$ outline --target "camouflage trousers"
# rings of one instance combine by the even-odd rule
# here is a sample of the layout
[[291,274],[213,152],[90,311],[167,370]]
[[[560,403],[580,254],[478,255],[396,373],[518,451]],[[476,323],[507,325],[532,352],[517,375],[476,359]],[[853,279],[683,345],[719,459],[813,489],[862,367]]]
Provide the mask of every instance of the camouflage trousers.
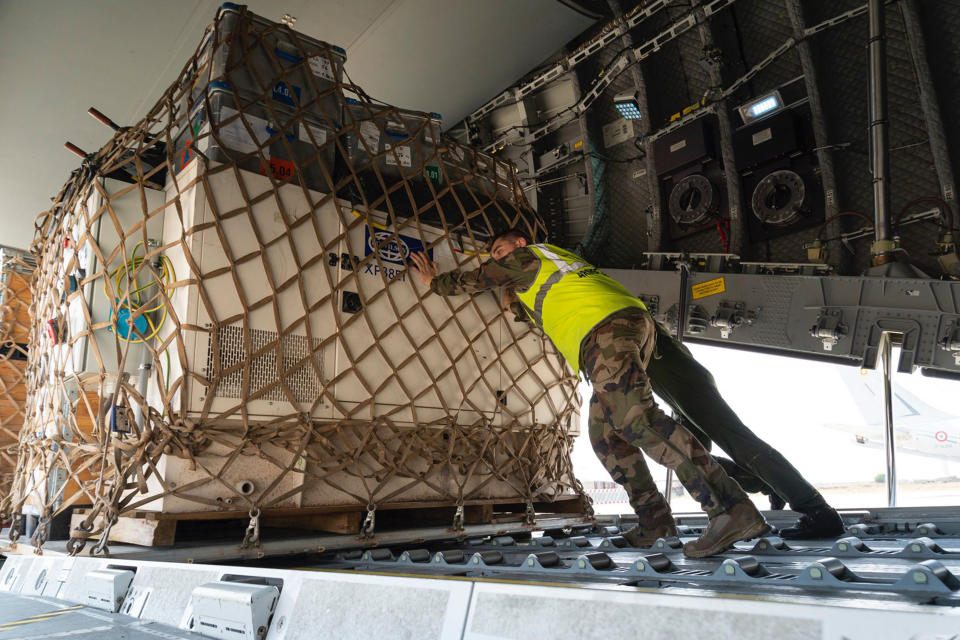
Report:
[[655,344],[655,324],[649,314],[641,309],[626,309],[612,315],[592,330],[581,346],[581,367],[593,385],[589,414],[589,436],[594,450],[614,481],[625,488],[642,525],[657,523],[670,514],[669,506],[653,481],[641,451],[657,462],[673,470],[682,484],[711,518],[748,498],[738,484],[728,476],[700,442],[687,430],[663,412],[655,403],[646,370]]

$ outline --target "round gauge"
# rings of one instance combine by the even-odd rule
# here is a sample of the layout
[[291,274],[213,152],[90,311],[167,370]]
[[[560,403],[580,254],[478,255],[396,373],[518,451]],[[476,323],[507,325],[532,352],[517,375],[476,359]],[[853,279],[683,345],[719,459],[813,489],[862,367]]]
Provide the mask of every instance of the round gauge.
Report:
[[692,225],[701,223],[712,213],[716,210],[718,199],[715,187],[703,174],[691,174],[679,180],[670,193],[668,206],[670,215],[676,223],[684,225]]
[[782,227],[793,223],[801,215],[805,197],[805,185],[801,177],[795,172],[788,170],[779,170],[769,174],[758,183],[752,195],[751,206],[753,213],[763,224]]

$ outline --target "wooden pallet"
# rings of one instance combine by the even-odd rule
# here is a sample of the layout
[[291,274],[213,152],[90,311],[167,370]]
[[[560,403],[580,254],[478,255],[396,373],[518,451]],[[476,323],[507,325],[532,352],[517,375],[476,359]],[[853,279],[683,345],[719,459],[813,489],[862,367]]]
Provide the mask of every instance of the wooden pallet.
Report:
[[[207,532],[207,539],[223,536],[225,520],[237,520],[238,536],[249,517],[244,511],[226,511],[179,513],[165,513],[146,511],[135,511],[122,515],[110,530],[109,541],[144,546],[169,546],[177,542],[178,533],[202,537]],[[266,509],[261,516],[261,527],[266,528],[309,530],[340,534],[358,534],[366,514],[364,507],[338,505],[325,507]],[[380,506],[376,512],[378,526],[393,524],[452,524],[456,508],[453,503],[397,503]],[[465,524],[483,524],[521,521],[525,514],[525,504],[491,501],[467,501],[464,510]],[[533,504],[537,513],[564,514],[581,514],[584,510],[580,497],[570,497],[553,502],[538,502]],[[91,510],[77,507],[71,517],[71,530],[75,529]],[[103,523],[98,519],[94,528],[99,528]]]

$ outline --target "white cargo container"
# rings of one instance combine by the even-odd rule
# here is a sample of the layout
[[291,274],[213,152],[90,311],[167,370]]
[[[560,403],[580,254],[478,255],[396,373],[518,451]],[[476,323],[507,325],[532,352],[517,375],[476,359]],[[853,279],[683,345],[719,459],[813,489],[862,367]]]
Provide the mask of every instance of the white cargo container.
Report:
[[[312,462],[281,438],[260,443],[263,455],[243,456],[219,438],[193,460],[164,455],[157,467],[161,478],[150,479],[150,496],[196,482],[198,487],[162,497],[140,508],[179,512],[228,508],[243,494],[270,504],[276,508],[355,504],[375,477],[381,485],[377,495],[393,495],[393,501],[433,501],[458,495],[458,474],[433,458],[436,451],[460,461],[475,460],[480,432],[507,450],[521,451],[529,428],[548,429],[568,403],[574,384],[556,384],[565,371],[557,355],[543,357],[544,339],[517,325],[508,328],[495,293],[447,298],[431,294],[420,300],[423,289],[405,269],[410,252],[426,248],[445,270],[479,266],[481,249],[465,241],[441,240],[442,231],[412,220],[400,221],[395,231],[383,212],[364,212],[332,197],[289,184],[274,192],[268,177],[244,171],[219,171],[213,164],[205,175],[198,175],[201,163],[193,163],[168,184],[168,202],[179,191],[179,207],[167,207],[162,244],[180,282],[171,297],[172,315],[180,320],[162,327],[157,340],[170,354],[169,390],[151,387],[150,403],[171,420],[230,429],[229,424],[263,426],[273,421],[302,419],[331,426],[322,443],[311,442]],[[518,499],[527,480],[521,477],[489,478],[490,467],[507,461],[508,453],[496,453],[464,488],[466,494],[483,485],[474,497]],[[331,461],[352,451],[354,468],[331,470]],[[576,414],[562,416],[566,433],[576,429]],[[558,442],[540,438],[536,447],[556,447]],[[398,430],[421,440],[405,443]],[[429,482],[411,481],[426,472]]]

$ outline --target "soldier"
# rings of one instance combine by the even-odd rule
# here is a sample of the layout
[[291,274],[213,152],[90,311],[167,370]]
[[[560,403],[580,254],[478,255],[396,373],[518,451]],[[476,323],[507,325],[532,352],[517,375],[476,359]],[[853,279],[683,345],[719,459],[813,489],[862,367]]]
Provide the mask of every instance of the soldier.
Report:
[[[801,516],[795,525],[781,530],[778,535],[786,539],[810,539],[836,537],[844,534],[845,530],[842,519],[823,497],[782,454],[754,434],[742,421],[721,396],[711,373],[694,359],[690,351],[661,325],[657,324],[654,353],[646,369],[654,393],[676,411],[678,422],[690,431],[709,451],[714,440],[733,460],[713,456],[728,474],[748,493],[762,492],[769,497],[772,509],[782,509],[785,498]],[[501,298],[504,309],[513,311],[517,321],[532,322],[513,292],[507,288]],[[626,486],[629,495],[641,491],[631,483]]]
[[589,414],[591,444],[615,481],[626,487],[640,524],[623,535],[635,546],[648,546],[660,537],[676,535],[676,528],[668,505],[652,480],[641,451],[676,472],[678,478],[709,516],[709,525],[701,537],[684,545],[685,556],[698,558],[720,553],[738,540],[755,538],[771,529],[736,482],[731,479],[695,437],[656,406],[646,371],[655,343],[655,323],[639,299],[629,294],[621,285],[575,255],[552,245],[530,243],[526,235],[514,229],[493,239],[491,259],[472,272],[451,271],[440,275],[438,265],[422,253],[412,254],[413,268],[419,280],[441,296],[471,293],[502,287],[514,289],[524,310],[552,341],[574,371],[583,371],[594,387]]
[[696,361],[686,347],[670,335],[664,327],[657,325],[655,354],[647,369],[654,393],[675,409],[682,417],[681,422],[710,450],[712,438],[733,460],[718,459],[721,465],[748,492],[762,492],[768,495],[773,508],[781,496],[789,502],[791,509],[802,514],[795,526],[780,530],[779,535],[787,539],[809,539],[841,536],[845,531],[842,519],[823,497],[782,454],[754,434],[740,419],[719,393],[712,375],[705,367]]

